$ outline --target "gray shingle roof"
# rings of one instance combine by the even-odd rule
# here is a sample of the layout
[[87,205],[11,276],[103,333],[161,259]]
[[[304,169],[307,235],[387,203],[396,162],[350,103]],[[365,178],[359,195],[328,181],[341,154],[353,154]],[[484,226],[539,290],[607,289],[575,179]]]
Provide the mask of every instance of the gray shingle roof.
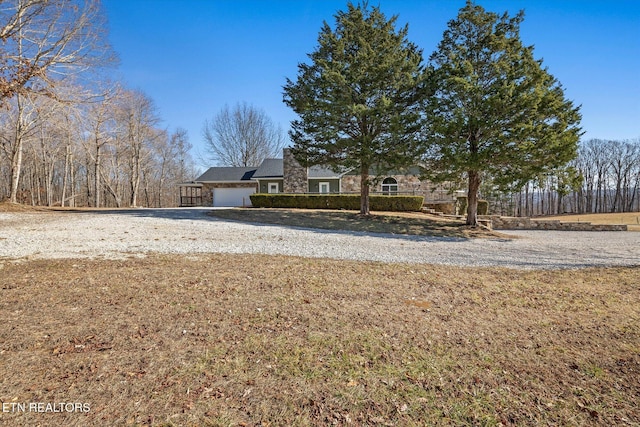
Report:
[[209,182],[232,181],[250,181],[258,168],[253,167],[212,167],[194,181],[199,182]]
[[320,165],[316,165],[309,167],[308,172],[308,178],[339,178],[343,176],[346,172],[336,172],[330,168]]
[[253,176],[253,178],[274,178],[272,177],[283,178],[283,159],[265,159]]
[[[246,181],[257,178],[283,178],[283,159],[265,159],[259,167],[211,167],[203,174],[194,181],[196,182],[213,182]],[[316,179],[320,179],[324,178],[329,179],[336,179],[341,177],[351,171],[346,170],[336,172],[328,167],[320,165],[315,165],[308,168],[308,178]]]

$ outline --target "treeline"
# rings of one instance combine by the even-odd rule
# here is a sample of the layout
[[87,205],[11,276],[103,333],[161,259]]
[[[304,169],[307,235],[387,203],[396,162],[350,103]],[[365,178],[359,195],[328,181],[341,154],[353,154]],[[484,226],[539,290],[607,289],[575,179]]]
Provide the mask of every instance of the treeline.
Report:
[[194,178],[194,170],[186,131],[180,129],[171,134],[160,126],[161,119],[152,99],[143,93],[109,82],[109,73],[117,61],[105,37],[106,33],[104,15],[99,0],[10,0],[2,2],[0,9],[0,47],[2,51],[0,62],[0,200],[36,205],[83,206],[100,207],[145,206],[154,207],[175,206],[178,198],[176,183]]
[[640,211],[640,139],[620,141],[615,140],[591,139],[580,143],[577,157],[568,166],[550,174],[529,182],[517,192],[501,192],[493,190],[488,186],[484,188],[484,196],[490,201],[491,209],[494,213],[506,215],[523,216],[553,215],[567,213],[596,213],[635,212]]
[[[1,143],[0,180],[3,184],[3,194],[10,195],[12,185],[17,184],[16,202],[35,205],[110,207],[137,206],[158,207],[175,206],[178,198],[176,183],[194,178],[186,131],[180,129],[171,134],[158,126],[160,120],[152,100],[141,92],[119,88],[98,101],[77,104],[63,103],[43,97],[22,97],[12,100],[0,114],[0,137]],[[12,177],[18,169],[20,174],[18,180]]]

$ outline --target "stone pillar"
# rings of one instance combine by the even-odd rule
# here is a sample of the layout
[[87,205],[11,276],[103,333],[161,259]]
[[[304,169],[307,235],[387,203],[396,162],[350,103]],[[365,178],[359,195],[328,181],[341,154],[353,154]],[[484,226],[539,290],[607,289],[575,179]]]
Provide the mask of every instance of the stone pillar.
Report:
[[294,157],[290,148],[285,148],[283,151],[283,193],[303,193],[308,192],[307,169],[299,164],[299,163]]

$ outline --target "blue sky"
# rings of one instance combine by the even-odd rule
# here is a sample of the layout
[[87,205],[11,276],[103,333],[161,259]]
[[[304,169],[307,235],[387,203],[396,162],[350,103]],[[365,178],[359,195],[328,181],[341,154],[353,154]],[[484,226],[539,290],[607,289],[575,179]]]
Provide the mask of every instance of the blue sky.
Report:
[[[335,12],[346,8],[347,1],[321,0],[103,0],[110,27],[110,40],[121,61],[117,74],[128,87],[142,90],[156,102],[164,126],[171,132],[178,127],[186,128],[195,152],[204,152],[202,126],[225,106],[244,101],[263,110],[286,131],[296,115],[282,103],[282,88],[286,78],[296,79],[298,62],[304,62],[317,45],[317,37],[324,20],[333,26]],[[567,97],[582,106],[584,138],[631,139],[640,138],[640,0],[486,0],[476,2],[489,11],[514,13],[525,9],[525,19],[521,27],[521,38],[525,44],[535,46],[534,54],[564,86]],[[466,0],[381,0],[368,3],[378,5],[387,16],[398,15],[399,24],[409,23],[409,39],[423,49],[425,61],[436,48],[448,21],[455,17]]]

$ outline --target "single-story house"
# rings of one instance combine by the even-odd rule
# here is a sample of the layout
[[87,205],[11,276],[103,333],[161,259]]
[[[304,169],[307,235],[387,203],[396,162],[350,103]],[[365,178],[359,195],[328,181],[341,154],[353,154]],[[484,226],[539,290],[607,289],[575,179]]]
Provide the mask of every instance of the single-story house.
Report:
[[[330,168],[319,166],[303,167],[295,159],[289,149],[285,148],[281,159],[265,159],[259,167],[212,167],[192,182],[180,184],[180,206],[205,206],[224,207],[251,206],[250,195],[256,193],[360,193],[360,175],[355,171],[337,172]],[[405,172],[393,172],[379,178],[379,184],[370,190],[372,194],[404,194],[421,195],[425,197],[425,202],[450,202],[456,199],[445,185],[438,185],[419,179],[419,172],[416,167]]]

